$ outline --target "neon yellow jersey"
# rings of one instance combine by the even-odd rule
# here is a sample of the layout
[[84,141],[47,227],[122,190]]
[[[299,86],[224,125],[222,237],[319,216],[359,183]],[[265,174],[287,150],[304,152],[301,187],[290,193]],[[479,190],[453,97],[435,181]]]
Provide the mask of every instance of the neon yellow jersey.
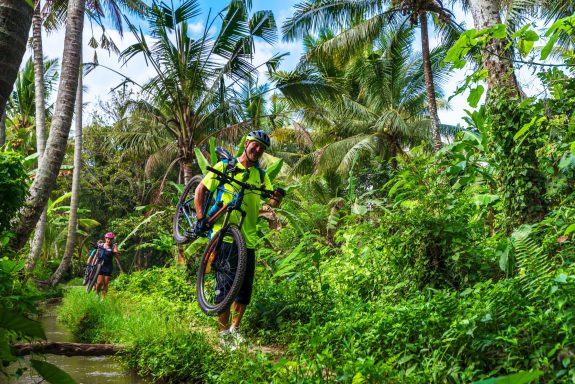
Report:
[[[246,190],[242,204],[242,209],[246,212],[246,216],[242,225],[241,231],[245,239],[247,248],[254,249],[257,243],[257,221],[260,207],[261,195],[260,191],[252,191]],[[251,167],[247,170],[238,160],[236,166],[236,170],[243,170],[243,172],[238,172],[233,178],[239,181],[243,181],[245,173],[250,172],[246,182],[260,188],[261,181],[260,172],[255,166]],[[216,191],[219,184],[216,174],[209,172],[202,181],[203,185],[212,192]],[[235,184],[224,184],[225,191],[221,194],[221,200],[225,204],[232,200],[233,194],[228,191],[235,192],[239,191],[239,186]],[[240,211],[233,211],[230,217],[230,223],[238,224],[241,217]],[[264,175],[264,188],[269,190],[273,189],[271,182],[267,174]],[[212,234],[220,230],[224,215],[214,224]],[[223,162],[218,162],[213,168],[219,171],[223,172],[225,166]]]

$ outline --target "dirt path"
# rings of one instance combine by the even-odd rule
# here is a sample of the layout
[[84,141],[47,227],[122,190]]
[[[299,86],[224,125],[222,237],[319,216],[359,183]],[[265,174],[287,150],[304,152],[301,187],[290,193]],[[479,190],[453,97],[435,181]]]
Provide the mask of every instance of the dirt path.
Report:
[[[246,344],[250,353],[255,353],[260,352],[266,354],[270,354],[279,359],[281,357],[286,354],[286,348],[282,346],[276,345],[263,345],[255,344],[248,338],[246,338]],[[204,333],[207,337],[209,342],[215,349],[222,350],[220,343],[220,339],[219,332],[213,327],[198,325],[191,327],[192,331]]]

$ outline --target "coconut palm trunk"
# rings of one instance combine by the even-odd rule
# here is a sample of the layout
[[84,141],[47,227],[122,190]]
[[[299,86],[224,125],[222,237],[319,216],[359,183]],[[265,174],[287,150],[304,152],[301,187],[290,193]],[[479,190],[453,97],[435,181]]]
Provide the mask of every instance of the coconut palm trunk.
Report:
[[56,286],[70,267],[75,248],[77,235],[78,217],[77,213],[80,194],[80,184],[81,162],[83,133],[82,124],[82,74],[80,70],[76,97],[75,114],[75,135],[74,158],[74,165],[72,185],[72,190],[69,219],[66,245],[64,255],[59,266],[50,279],[50,285]]
[[26,48],[27,40],[31,24],[33,11],[32,7],[25,1],[21,0],[0,0],[0,51],[2,59],[0,61],[0,117],[5,111],[5,107],[13,88],[13,85]]
[[434,151],[438,151],[442,146],[440,131],[440,121],[438,116],[435,89],[433,79],[433,74],[431,64],[429,42],[429,38],[427,22],[427,16],[425,11],[421,11],[419,15],[423,61],[423,65],[429,113],[430,115],[432,131],[432,139],[434,147]]
[[[505,47],[508,42],[504,39],[492,39],[482,51],[482,56],[483,66],[488,72],[487,84],[489,89],[500,87],[506,89],[509,94],[517,96],[520,95],[520,89],[517,82],[512,63],[509,51]],[[500,10],[500,4],[499,0],[471,0],[469,4],[475,27],[478,31],[501,23]]]
[[[45,104],[44,97],[45,93],[44,80],[44,69],[42,39],[42,34],[41,0],[37,0],[35,3],[34,13],[32,23],[32,29],[33,41],[32,39],[35,82],[35,107],[36,135],[38,162],[42,159],[44,153],[46,142],[45,115]],[[34,235],[31,245],[31,250],[26,261],[25,269],[29,272],[33,270],[41,252],[46,228],[47,211],[47,207],[45,206],[35,228]]]
[[6,139],[5,119],[6,117],[5,112],[0,115],[0,148],[4,146]]
[[85,0],[70,0],[68,4],[64,49],[61,71],[61,75],[53,121],[45,152],[38,169],[37,175],[29,191],[29,196],[20,213],[15,230],[15,235],[11,244],[14,249],[20,250],[27,241],[44,208],[53,189],[64,157],[71,125],[79,74],[81,47],[82,49],[82,34],[84,19]]
[[180,164],[181,172],[184,178],[184,183],[187,184],[192,178],[194,176],[193,171],[193,151],[189,150],[190,146],[189,146],[187,141],[183,143],[179,144],[180,148],[179,150],[180,154]]
[[[490,131],[491,143],[489,147],[498,165],[499,194],[504,197],[503,202],[506,229],[509,233],[522,224],[535,222],[542,219],[547,211],[545,179],[540,171],[536,151],[538,147],[536,140],[527,139],[517,143],[512,136],[528,122],[518,106],[521,102],[521,92],[517,82],[511,57],[512,53],[506,47],[509,42],[505,39],[492,39],[482,51],[483,66],[488,72],[487,82],[488,86],[487,108],[488,120],[486,125]],[[474,0],[469,3],[476,29],[483,29],[501,23],[499,0]],[[506,103],[496,102],[490,103],[492,99],[496,101],[503,97]],[[519,163],[521,167],[521,172],[515,172]]]

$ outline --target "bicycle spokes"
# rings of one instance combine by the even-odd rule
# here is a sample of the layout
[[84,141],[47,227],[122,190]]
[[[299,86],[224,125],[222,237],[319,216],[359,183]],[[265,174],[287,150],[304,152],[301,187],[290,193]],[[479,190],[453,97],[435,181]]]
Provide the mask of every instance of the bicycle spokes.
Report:
[[193,208],[193,201],[191,201],[192,207],[188,201],[180,207],[181,214],[181,218],[179,224],[185,235],[187,236],[191,235],[195,233],[195,226],[196,222],[195,211]]
[[[197,295],[200,306],[204,312],[210,315],[220,313],[231,303],[237,294],[242,282],[245,269],[245,250],[239,229],[234,228],[234,236],[226,236],[225,240],[218,244],[219,234],[212,239],[203,256],[198,274]],[[241,243],[237,242],[240,237]]]
[[232,243],[223,243],[219,250],[215,250],[206,255],[206,264],[204,278],[206,282],[205,287],[206,296],[209,302],[214,305],[222,301],[224,297],[228,294],[236,276],[237,272],[237,250]]
[[191,241],[195,239],[195,226],[197,222],[194,201],[196,187],[201,183],[202,177],[200,176],[196,176],[190,180],[190,182],[186,185],[177,205],[173,223],[173,237],[178,244],[183,244]]

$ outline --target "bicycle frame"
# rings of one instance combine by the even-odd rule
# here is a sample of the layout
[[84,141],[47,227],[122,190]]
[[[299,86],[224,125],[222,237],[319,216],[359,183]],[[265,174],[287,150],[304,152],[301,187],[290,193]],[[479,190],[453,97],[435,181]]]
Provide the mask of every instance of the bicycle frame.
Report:
[[232,211],[236,210],[241,213],[241,217],[240,221],[237,226],[241,228],[244,219],[246,215],[245,211],[241,209],[241,205],[243,201],[244,191],[244,187],[241,187],[239,192],[235,193],[230,191],[234,196],[232,200],[218,208],[217,211],[208,217],[208,223],[212,224],[226,211],[226,215],[222,224],[222,228],[223,227],[227,226]]
[[[213,224],[225,211],[225,216],[222,225],[221,231],[225,231],[228,225],[231,213],[235,210],[240,212],[241,216],[238,226],[241,230],[245,217],[247,214],[241,207],[246,190],[255,190],[259,191],[264,195],[268,195],[274,192],[263,188],[257,188],[245,182],[241,182],[211,167],[206,168],[220,177],[221,182],[226,183],[234,183],[240,186],[240,190],[236,192],[227,191],[234,195],[231,201],[219,207],[215,213],[208,216],[208,223]],[[215,249],[219,249],[224,236],[220,236]],[[223,184],[217,188],[223,188]],[[209,204],[209,199],[207,199]]]

